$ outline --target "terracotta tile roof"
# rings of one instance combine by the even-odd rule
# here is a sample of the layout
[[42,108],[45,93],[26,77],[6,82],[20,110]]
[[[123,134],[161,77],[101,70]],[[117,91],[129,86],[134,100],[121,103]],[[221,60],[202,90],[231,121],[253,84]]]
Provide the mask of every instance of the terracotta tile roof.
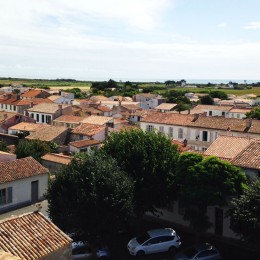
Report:
[[0,162],[0,183],[4,183],[26,178],[39,175],[46,174],[48,173],[48,170],[44,167],[32,157],[25,157],[27,158],[18,159],[10,161],[2,162]]
[[35,105],[43,103],[53,103],[53,101],[52,101],[47,98],[33,98],[31,99],[20,99],[17,104],[17,106],[29,106],[31,103],[32,101],[33,105]]
[[221,105],[223,106],[217,105],[198,105],[191,110],[196,111],[203,111],[203,112],[207,110],[215,110],[224,111],[228,111],[233,108],[233,106],[229,106]]
[[21,115],[21,114],[10,112],[0,111],[0,122],[6,120],[4,119],[9,119],[17,115]]
[[99,125],[104,125],[109,122],[112,122],[113,121],[113,117],[99,116],[92,115],[82,120],[81,122],[84,123]]
[[62,106],[62,108],[70,107],[72,105],[63,104],[59,104],[61,105],[54,103],[40,103],[42,104],[38,104],[32,107],[33,108],[30,108],[26,109],[30,112],[36,112],[43,113],[52,114],[56,113],[59,109],[59,106]]
[[128,124],[128,120],[121,118],[114,118],[114,122],[115,126],[117,124]]
[[252,120],[252,124],[248,131],[248,133],[251,133],[260,134],[260,120]]
[[44,92],[48,93],[46,91],[38,89],[34,89],[30,90],[26,92],[21,95],[22,97],[31,98],[35,97],[43,92]]
[[108,107],[103,105],[100,105],[96,108],[99,110],[103,112],[110,112],[111,110],[112,109]]
[[32,133],[28,136],[26,136],[26,139],[38,139],[42,141],[50,142],[51,141],[57,137],[65,131],[69,130],[68,129],[67,127],[61,126],[57,126],[49,125],[49,127],[47,127],[41,128],[36,131]]
[[171,113],[166,113],[154,112],[156,113],[151,113],[141,120],[141,122],[152,123],[163,124],[172,125],[170,124],[185,126],[189,125],[194,118],[194,116],[192,115],[187,115]]
[[233,113],[244,113],[244,114],[253,110],[249,108],[233,108],[228,112]]
[[177,104],[171,103],[163,103],[161,104],[154,108],[158,110],[160,109],[161,110],[170,110],[177,106]]
[[251,142],[241,153],[240,153],[231,161],[235,166],[239,166],[239,167],[255,169],[260,170],[260,140],[256,141]]
[[[115,106],[119,106],[119,102],[118,101],[114,101],[108,100],[110,101],[101,101],[101,104],[107,106],[111,107]],[[121,104],[121,106],[130,105],[138,105],[136,106],[140,107],[140,102],[123,101],[122,101]]]
[[200,116],[197,120],[191,123],[190,126],[203,128],[212,129],[225,130],[230,129],[230,131],[245,132],[246,130],[246,121],[242,119],[231,118],[217,117],[219,116],[212,117]]
[[34,132],[38,129],[40,129],[44,127],[49,127],[49,125],[45,124],[39,124],[27,122],[23,122],[19,123],[13,126],[9,127],[9,130],[14,130],[23,131]]
[[172,140],[172,144],[177,145],[179,150],[182,152],[190,151],[191,149],[192,148],[187,145],[185,147],[184,143],[178,140],[174,140],[176,139]]
[[89,136],[91,137],[95,135],[101,131],[103,131],[105,130],[105,126],[102,126],[84,123],[79,126],[73,129],[72,132],[73,134],[77,134]]
[[63,115],[59,117],[52,121],[54,122],[58,122],[73,123],[79,123],[82,119],[86,118],[85,117],[70,115]]
[[141,107],[139,105],[135,104],[121,104],[122,107],[127,109],[131,111],[134,110],[141,110]]
[[68,144],[77,148],[79,148],[91,146],[100,144],[101,143],[97,140],[82,140],[78,141],[71,142]]
[[110,99],[104,96],[100,95],[98,96],[94,96],[90,97],[90,100],[94,100],[105,101]]
[[67,165],[71,162],[72,158],[72,157],[60,154],[48,153],[41,157],[42,160],[50,161],[53,162],[65,165]]
[[17,217],[13,217],[5,220],[0,223],[0,231],[1,229],[0,238],[0,246],[3,250],[21,258],[24,260],[42,259],[54,252],[63,248],[67,246],[69,247],[71,243],[71,239],[56,226],[52,222],[45,218],[43,214],[39,212],[35,212],[33,213],[25,214]]
[[218,137],[209,147],[204,153],[204,155],[209,156],[216,156],[222,159],[226,159],[230,160],[234,158],[253,142],[255,141],[255,139],[243,137],[227,136],[218,136]]
[[53,96],[49,96],[48,99],[52,101],[54,101],[62,97],[61,95],[51,95]]

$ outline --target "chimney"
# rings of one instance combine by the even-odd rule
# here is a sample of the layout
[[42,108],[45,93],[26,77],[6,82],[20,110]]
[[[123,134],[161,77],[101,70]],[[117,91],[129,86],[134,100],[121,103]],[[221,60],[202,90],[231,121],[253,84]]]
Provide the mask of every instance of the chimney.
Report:
[[254,119],[250,118],[247,118],[246,121],[246,128],[249,129],[252,125],[252,120]]
[[30,101],[30,106],[28,107],[32,108],[33,106],[33,101]]
[[199,117],[199,114],[197,113],[194,114],[194,119],[191,121],[195,122]]
[[59,104],[58,107],[59,110],[62,111],[62,104]]

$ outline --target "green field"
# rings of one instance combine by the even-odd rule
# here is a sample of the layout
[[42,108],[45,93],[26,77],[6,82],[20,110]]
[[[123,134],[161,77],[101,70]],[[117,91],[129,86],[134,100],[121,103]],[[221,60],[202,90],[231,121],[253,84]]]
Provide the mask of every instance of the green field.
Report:
[[[29,87],[40,88],[48,87],[51,89],[65,89],[63,90],[74,88],[79,88],[83,90],[89,90],[91,86],[91,81],[84,81],[68,80],[70,81],[62,80],[52,80],[30,79],[24,79],[4,78],[0,78],[0,86],[7,86],[10,84],[21,84],[25,85]],[[233,94],[237,96],[240,96],[248,94],[254,94],[260,97],[260,87],[252,87],[252,89],[245,89],[241,90],[233,89],[217,89],[213,87],[187,88],[180,88],[167,88],[168,90],[172,89],[175,90],[179,90],[188,92],[203,93],[214,90],[220,90],[225,92],[228,94]],[[146,83],[140,82],[136,84],[141,88],[152,87],[156,87],[156,91],[162,94],[166,91],[165,88],[165,84],[156,82],[157,83],[150,82]],[[117,85],[122,85],[123,83],[121,82]]]

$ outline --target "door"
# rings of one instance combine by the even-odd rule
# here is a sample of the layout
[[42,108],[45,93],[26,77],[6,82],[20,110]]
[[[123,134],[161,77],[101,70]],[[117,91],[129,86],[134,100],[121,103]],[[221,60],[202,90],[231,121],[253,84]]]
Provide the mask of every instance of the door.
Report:
[[223,209],[217,208],[215,208],[215,234],[218,235],[222,235],[223,233]]
[[32,182],[31,183],[31,202],[37,202],[38,200],[38,191],[39,187],[37,186],[39,186],[39,182],[38,181],[34,181]]

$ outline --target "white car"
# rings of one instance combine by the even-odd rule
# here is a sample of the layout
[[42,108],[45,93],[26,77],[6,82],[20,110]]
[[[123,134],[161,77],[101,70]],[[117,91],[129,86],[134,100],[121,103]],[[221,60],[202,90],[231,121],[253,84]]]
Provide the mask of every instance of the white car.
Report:
[[174,252],[176,248],[180,247],[181,243],[180,238],[175,231],[171,228],[161,228],[163,229],[158,229],[150,230],[130,240],[127,246],[128,250],[131,255],[140,256],[145,256],[143,255],[169,251],[170,252]]

